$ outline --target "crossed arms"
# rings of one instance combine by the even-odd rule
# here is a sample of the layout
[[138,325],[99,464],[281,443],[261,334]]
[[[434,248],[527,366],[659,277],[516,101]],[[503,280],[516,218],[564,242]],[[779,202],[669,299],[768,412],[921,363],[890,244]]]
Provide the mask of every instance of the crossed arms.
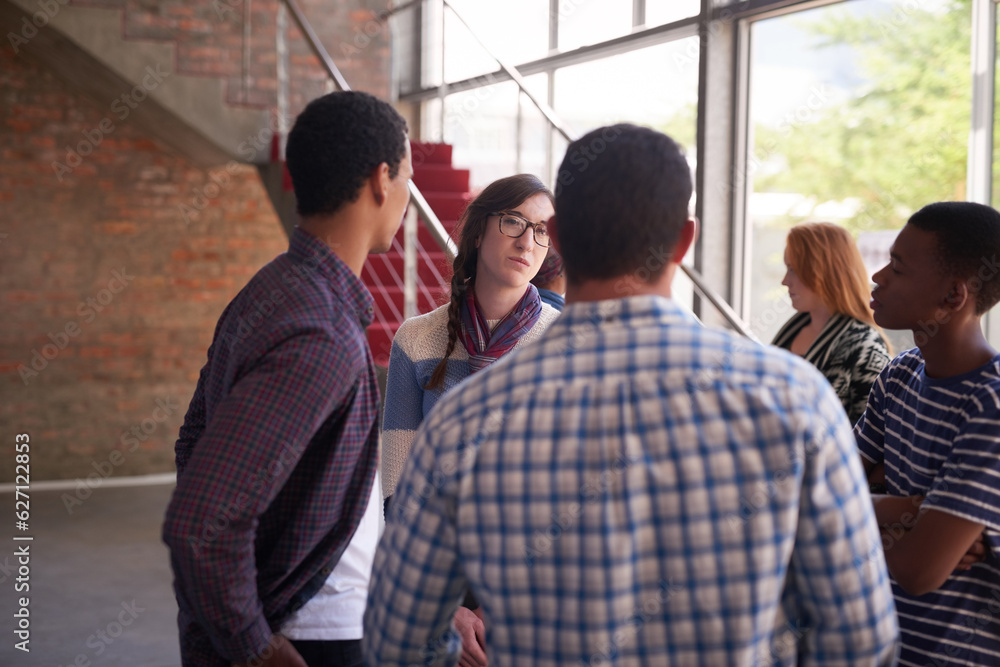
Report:
[[[984,525],[941,510],[921,507],[925,496],[895,496],[876,494],[872,496],[877,521],[883,536],[883,546],[889,571],[893,577],[910,595],[919,596],[938,589],[955,570],[967,570],[986,556],[986,548],[983,538]],[[876,463],[861,456],[869,482],[876,482],[884,478],[884,463]]]

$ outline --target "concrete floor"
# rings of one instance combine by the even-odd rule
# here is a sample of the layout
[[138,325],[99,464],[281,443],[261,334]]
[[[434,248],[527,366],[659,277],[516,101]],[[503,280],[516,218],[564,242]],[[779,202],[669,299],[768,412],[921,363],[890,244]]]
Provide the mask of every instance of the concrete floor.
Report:
[[[175,604],[167,549],[160,539],[160,528],[173,487],[172,483],[137,487],[98,488],[69,514],[63,500],[64,491],[30,491],[30,529],[23,533],[13,527],[14,494],[0,492],[0,505],[10,522],[0,541],[7,544],[0,549],[0,663],[5,667],[35,666],[54,667],[179,667]],[[13,647],[19,640],[14,634],[19,597],[30,597],[30,654]],[[16,592],[18,560],[14,553],[21,545],[30,545],[30,592]],[[14,535],[31,535],[34,541],[20,542],[11,540]]]

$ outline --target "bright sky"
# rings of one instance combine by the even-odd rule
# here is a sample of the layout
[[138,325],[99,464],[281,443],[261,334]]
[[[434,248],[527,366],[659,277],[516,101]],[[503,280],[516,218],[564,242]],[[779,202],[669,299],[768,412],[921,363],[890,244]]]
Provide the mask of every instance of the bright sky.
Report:
[[814,103],[818,97],[841,98],[852,93],[865,82],[856,69],[856,61],[851,48],[842,46],[818,48],[819,39],[807,29],[808,24],[822,22],[826,16],[847,12],[860,16],[872,14],[884,15],[894,25],[902,25],[913,10],[944,10],[954,0],[852,0],[806,11],[756,22],[752,30],[752,66],[751,113],[755,121],[767,124],[777,124],[790,113],[801,112],[800,107]]

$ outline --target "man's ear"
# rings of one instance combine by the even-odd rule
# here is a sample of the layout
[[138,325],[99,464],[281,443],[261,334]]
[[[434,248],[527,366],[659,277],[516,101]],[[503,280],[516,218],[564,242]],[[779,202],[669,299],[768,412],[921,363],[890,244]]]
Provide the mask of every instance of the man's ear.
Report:
[[368,179],[368,187],[370,188],[374,202],[377,206],[381,206],[387,199],[391,180],[389,173],[389,165],[385,162],[378,165],[371,173]]
[[546,231],[548,232],[551,242],[557,253],[561,254],[561,248],[558,236],[558,226],[556,217],[554,213],[546,222]]
[[952,281],[942,306],[945,310],[957,311],[962,310],[970,300],[974,300],[974,296],[969,287],[968,282],[964,280],[954,279]]
[[684,224],[677,242],[673,250],[671,260],[673,263],[680,264],[690,248],[698,237],[699,225],[697,218],[691,216]]

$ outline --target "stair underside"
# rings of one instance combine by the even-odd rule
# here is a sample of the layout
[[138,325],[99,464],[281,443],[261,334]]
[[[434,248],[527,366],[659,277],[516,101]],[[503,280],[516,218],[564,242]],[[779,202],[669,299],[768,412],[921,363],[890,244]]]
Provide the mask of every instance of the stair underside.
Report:
[[[270,136],[263,137],[263,149],[257,140],[263,127],[268,135],[269,111],[262,109],[235,107],[225,103],[225,83],[221,78],[177,74],[175,44],[142,40],[129,40],[122,37],[122,9],[60,5],[60,10],[25,44],[19,45],[19,52],[42,64],[108,109],[106,116],[114,123],[128,123],[148,133],[201,166],[218,165],[232,159],[244,162],[267,162]],[[38,4],[29,0],[0,0],[0,23],[11,32],[21,34],[22,18],[40,11]],[[124,94],[130,94],[138,85],[141,99],[133,108],[113,104]],[[122,119],[123,108],[129,114]]]

